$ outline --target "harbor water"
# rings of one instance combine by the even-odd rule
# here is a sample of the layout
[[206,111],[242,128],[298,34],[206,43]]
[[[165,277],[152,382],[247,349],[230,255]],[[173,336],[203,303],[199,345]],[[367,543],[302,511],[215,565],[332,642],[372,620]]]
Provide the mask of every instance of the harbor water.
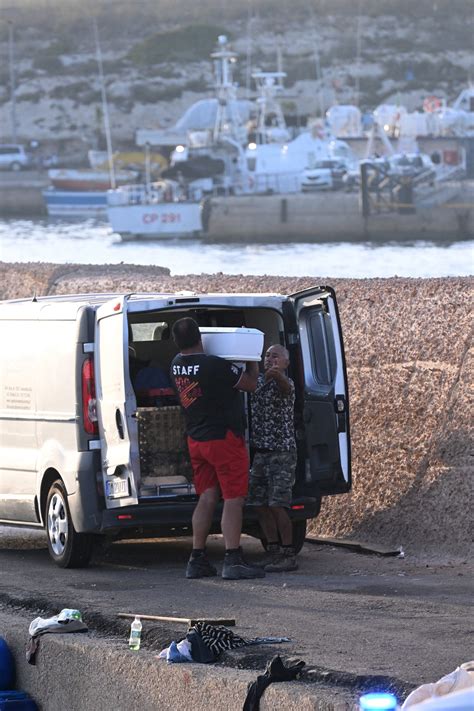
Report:
[[115,264],[119,263],[166,266],[172,274],[208,274],[221,272],[227,274],[306,276],[329,276],[343,278],[363,278],[401,276],[414,277],[467,276],[474,273],[474,240],[453,241],[428,238],[422,241],[362,241],[320,242],[290,241],[241,243],[227,240],[179,239],[156,241],[123,242],[118,235],[113,233],[107,222],[90,220],[11,219],[0,221],[0,262],[36,262],[98,264]]

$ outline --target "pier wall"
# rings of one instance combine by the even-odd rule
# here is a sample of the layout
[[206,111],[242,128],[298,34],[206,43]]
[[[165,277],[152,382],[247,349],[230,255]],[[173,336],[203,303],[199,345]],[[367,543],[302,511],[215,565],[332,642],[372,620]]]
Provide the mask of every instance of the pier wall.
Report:
[[467,556],[472,513],[472,379],[474,367],[474,353],[472,343],[472,313],[474,278],[411,279],[407,278],[371,279],[335,279],[331,278],[207,275],[173,276],[164,268],[121,265],[105,266],[0,263],[0,295],[2,299],[25,296],[95,291],[166,291],[293,292],[315,284],[330,284],[336,289],[342,321],[348,370],[352,433],[353,489],[350,494],[324,499],[320,516],[311,526],[313,532],[322,535],[401,545],[409,552],[438,555],[445,552],[452,558]]
[[210,202],[210,216],[207,235],[209,239],[258,240],[286,241],[289,237],[307,241],[373,240],[378,242],[386,240],[401,239],[413,240],[419,238],[437,239],[462,238],[474,235],[474,192],[472,180],[464,185],[434,190],[417,205],[415,214],[400,214],[395,210],[378,214],[372,214],[366,219],[362,216],[358,192],[331,191],[302,194],[241,196],[212,198]]
[[0,172],[0,218],[23,216],[41,216],[46,214],[46,210],[42,195],[42,190],[48,186],[49,182],[48,178],[44,174],[33,171],[7,172]]

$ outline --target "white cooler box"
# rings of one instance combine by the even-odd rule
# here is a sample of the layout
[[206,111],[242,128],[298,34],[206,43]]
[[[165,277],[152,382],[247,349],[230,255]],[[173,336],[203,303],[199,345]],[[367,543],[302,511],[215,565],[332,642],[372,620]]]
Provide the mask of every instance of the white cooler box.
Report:
[[261,359],[264,342],[264,334],[260,330],[252,328],[222,327],[200,327],[201,336],[204,350],[206,354],[219,356],[228,360],[236,362],[260,361]]

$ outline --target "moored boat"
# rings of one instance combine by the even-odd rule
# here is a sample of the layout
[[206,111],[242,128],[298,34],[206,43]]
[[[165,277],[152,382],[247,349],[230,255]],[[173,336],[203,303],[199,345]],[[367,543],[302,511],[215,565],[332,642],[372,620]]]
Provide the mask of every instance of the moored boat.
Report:
[[64,217],[105,217],[107,204],[106,191],[74,191],[60,190],[51,187],[42,191],[43,197],[47,210],[49,216]]
[[149,239],[153,240],[182,237],[197,237],[203,232],[202,207],[200,200],[200,191],[195,193],[171,181],[161,181],[147,185],[128,185],[107,192],[107,215],[113,231],[119,233],[123,241],[138,239]]
[[[88,191],[105,191],[112,187],[110,172],[105,170],[87,169],[49,169],[48,174],[52,187],[62,190],[77,191],[85,192]],[[115,185],[123,185],[133,182],[137,176],[137,172],[128,170],[115,171]]]

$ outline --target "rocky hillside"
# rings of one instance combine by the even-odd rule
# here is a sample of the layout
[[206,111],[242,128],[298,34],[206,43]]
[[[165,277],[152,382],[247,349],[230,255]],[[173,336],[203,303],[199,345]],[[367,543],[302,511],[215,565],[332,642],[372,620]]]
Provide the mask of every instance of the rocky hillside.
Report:
[[334,103],[357,103],[366,111],[380,103],[402,101],[410,110],[421,106],[424,97],[432,93],[452,101],[466,84],[472,71],[474,14],[470,0],[419,0],[416,4],[407,0],[319,0],[309,3],[304,0],[251,0],[237,3],[226,0],[169,0],[126,3],[122,0],[74,3],[70,0],[17,0],[13,7],[0,10],[0,41],[3,60],[0,69],[0,140],[10,140],[11,120],[9,50],[13,50],[18,136],[23,141],[75,140],[81,147],[96,147],[102,131],[101,105],[93,26],[94,18],[99,28],[113,137],[117,147],[133,144],[136,128],[170,126],[194,100],[211,95],[212,71],[209,55],[219,34],[227,34],[239,56],[235,74],[243,95],[250,84],[249,69],[276,70],[279,52],[286,75],[285,112],[301,121]]

